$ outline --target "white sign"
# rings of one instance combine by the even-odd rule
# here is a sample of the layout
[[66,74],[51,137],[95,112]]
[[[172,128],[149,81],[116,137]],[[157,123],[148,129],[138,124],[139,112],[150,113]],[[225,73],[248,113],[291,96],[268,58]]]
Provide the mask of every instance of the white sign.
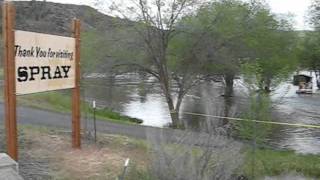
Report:
[[23,31],[15,31],[15,61],[16,65],[15,69],[16,75],[16,94],[19,95],[40,92],[62,89],[75,88],[75,40],[74,38],[59,36]]

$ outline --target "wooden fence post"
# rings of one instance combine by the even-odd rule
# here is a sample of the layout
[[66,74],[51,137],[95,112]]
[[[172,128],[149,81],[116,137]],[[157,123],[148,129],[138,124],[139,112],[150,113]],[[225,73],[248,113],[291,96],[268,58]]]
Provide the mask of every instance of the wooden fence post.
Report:
[[75,45],[75,88],[72,89],[72,147],[75,148],[81,148],[81,131],[80,110],[80,82],[80,76],[81,78],[80,71],[80,24],[80,20],[74,18],[73,23],[73,38],[74,36],[76,42]]
[[8,2],[3,2],[3,27],[4,49],[4,100],[5,122],[6,135],[7,149],[8,155],[15,160],[18,160],[17,139],[17,130],[16,109],[16,89],[15,66],[15,56],[14,52],[15,38],[14,26],[15,28],[15,9],[12,3]]

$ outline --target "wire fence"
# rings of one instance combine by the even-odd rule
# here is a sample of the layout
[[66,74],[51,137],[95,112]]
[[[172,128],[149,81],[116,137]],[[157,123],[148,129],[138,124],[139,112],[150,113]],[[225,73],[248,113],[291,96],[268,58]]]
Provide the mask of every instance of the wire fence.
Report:
[[233,121],[239,121],[252,122],[266,124],[279,125],[295,127],[312,128],[320,129],[320,125],[303,124],[287,123],[283,122],[265,121],[250,119],[246,119],[230,117],[226,117],[210,115],[198,113],[186,112],[182,112],[182,114],[184,114],[196,116],[208,117],[212,118],[223,119],[227,119]]

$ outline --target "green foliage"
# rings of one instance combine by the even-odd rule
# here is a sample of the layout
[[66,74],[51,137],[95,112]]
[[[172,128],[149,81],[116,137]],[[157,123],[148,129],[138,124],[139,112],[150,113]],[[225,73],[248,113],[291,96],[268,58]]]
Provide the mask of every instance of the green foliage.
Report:
[[[267,88],[269,90],[275,87],[288,76],[291,72],[295,70],[297,66],[297,50],[298,38],[297,33],[294,32],[292,26],[288,20],[291,17],[285,17],[288,19],[280,19],[274,15],[266,8],[260,8],[259,11],[255,12],[255,17],[249,24],[250,28],[249,33],[252,35],[247,37],[246,41],[249,47],[253,52],[249,58],[242,60],[246,63],[250,63],[254,66],[259,68],[253,75],[257,77],[256,85],[259,89],[263,89]],[[247,74],[246,72],[243,73]]]
[[195,18],[194,26],[199,26],[202,31],[202,37],[201,41],[203,50],[203,54],[202,58],[208,59],[210,68],[210,70],[215,72],[215,74],[238,74],[240,69],[239,68],[240,63],[239,59],[248,55],[249,49],[248,49],[245,41],[247,36],[249,36],[248,31],[248,23],[250,20],[250,8],[248,4],[235,0],[228,0],[226,1],[215,1],[208,5],[201,8]]
[[303,38],[304,42],[303,40],[302,46],[300,50],[300,66],[303,68],[320,72],[320,1],[318,0],[312,0],[311,6],[309,8],[309,22],[314,26],[315,30],[315,31],[306,32],[304,37]]
[[[139,123],[139,124],[143,122],[143,120],[137,118],[133,118],[128,116],[121,115],[120,113],[112,111],[113,110],[107,109],[97,109],[96,112],[97,117],[105,118],[110,119],[115,121],[119,121],[130,122]],[[91,107],[88,113],[93,114],[93,110]]]
[[[238,122],[233,122],[233,126],[235,130],[235,136],[241,139],[248,140],[252,141],[253,140],[257,140],[255,141],[259,144],[264,144],[274,128],[274,126],[270,124],[252,122],[244,121],[236,121]],[[241,118],[251,120],[267,121],[272,121],[271,112],[271,105],[270,98],[265,94],[262,94],[258,95],[252,96],[249,109],[247,113],[243,113],[241,117]]]
[[106,55],[105,50],[107,47],[105,46],[109,43],[103,40],[105,40],[102,33],[98,31],[94,30],[85,32],[82,33],[81,50],[81,67],[82,73],[85,73],[95,71],[98,65],[102,65],[103,63],[103,59],[104,59]]
[[320,70],[320,32],[310,32],[308,33],[307,33],[305,38],[304,39],[303,46],[302,48],[300,58],[301,56],[300,65],[302,68],[306,68],[310,70]]
[[154,176],[153,178],[152,176],[149,172],[149,171],[143,169],[139,169],[136,164],[131,164],[129,167],[128,172],[125,177],[125,180],[155,180]]
[[90,31],[84,32],[83,31],[81,49],[82,55],[81,63],[82,67],[82,72],[86,73],[95,72],[111,72],[114,66],[118,64],[122,64],[130,62],[133,60],[137,60],[142,59],[143,56],[139,50],[137,46],[138,42],[135,38],[134,33],[128,26],[126,29],[119,25],[119,27],[116,26],[111,30],[107,33],[99,31],[94,29]]
[[249,91],[252,93],[257,89],[257,86],[261,86],[260,82],[262,81],[262,69],[259,64],[255,63],[245,63],[241,65],[241,68],[244,81],[245,82],[247,83]]
[[[287,77],[297,67],[297,33],[294,32],[292,27],[291,16],[282,16],[281,18],[271,13],[270,9],[264,4],[254,1],[247,3],[236,0],[218,0],[212,2],[205,6],[202,6],[195,15],[183,18],[178,27],[184,30],[193,40],[187,37],[177,37],[178,41],[170,47],[181,54],[186,55],[193,51],[195,55],[189,57],[198,64],[205,64],[205,67],[200,70],[205,71],[211,71],[211,74],[232,75],[248,74],[247,72],[243,72],[242,65],[250,63],[252,67],[258,68],[253,74],[257,81],[252,83],[257,83],[254,85],[262,89],[265,87],[269,88],[277,85]],[[177,56],[173,65],[180,64]],[[183,64],[191,62],[183,62]]]
[[[320,178],[320,155],[307,155],[297,154],[291,151],[277,151],[265,149],[257,149],[254,154],[250,151],[247,152],[246,161],[244,165],[244,172],[249,178],[252,174],[252,169],[254,165],[254,173],[256,178],[262,178],[265,176],[275,176],[283,174],[292,172],[296,172],[305,176],[312,178]],[[252,163],[253,157],[254,159],[254,163]]]
[[[272,64],[272,61],[257,61],[253,62],[246,62],[240,65],[243,79],[246,84],[249,91],[249,94],[253,93],[256,91],[266,90],[266,86],[273,87],[273,88],[277,87],[280,83],[288,79],[288,78],[291,73],[295,68],[293,68],[297,65],[292,66],[292,64],[281,64],[284,63],[279,61]],[[279,64],[278,68],[277,70],[276,64]],[[273,69],[272,65],[274,65],[275,66]],[[267,84],[269,80],[270,84]]]
[[190,76],[190,75],[195,74],[199,75],[203,73],[203,69],[206,65],[204,60],[201,56],[201,50],[199,46],[199,41],[197,33],[198,33],[196,29],[194,28],[186,29],[185,30],[189,32],[187,32],[178,34],[172,38],[169,44],[168,51],[168,64],[170,71],[175,72],[173,73],[178,74],[182,77],[187,74]]
[[312,24],[315,29],[318,30],[320,29],[320,1],[318,0],[312,0],[311,3],[311,4],[309,8],[309,20],[310,24]]

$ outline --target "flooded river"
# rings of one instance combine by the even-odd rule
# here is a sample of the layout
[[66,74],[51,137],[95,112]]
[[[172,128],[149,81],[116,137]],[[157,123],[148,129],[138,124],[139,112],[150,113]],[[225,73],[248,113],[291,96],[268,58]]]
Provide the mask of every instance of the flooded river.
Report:
[[[107,78],[102,75],[96,75],[86,78],[84,85],[85,89],[83,94],[88,101],[96,100],[99,107],[103,108],[107,107],[129,116],[139,118],[144,120],[143,125],[149,126],[162,127],[168,125],[171,121],[169,115],[168,109],[157,82],[152,78],[147,77],[134,74],[120,75],[113,78]],[[248,99],[239,80],[235,84],[235,96],[231,101],[225,102],[225,98],[221,96],[224,91],[223,87],[221,83],[205,82],[194,88],[186,97],[181,108],[181,112],[189,112],[221,116],[235,117],[241,112]],[[278,115],[278,121],[283,122],[305,124],[320,125],[320,95],[316,90],[314,95],[297,95],[295,92],[297,87],[291,85],[291,81],[282,84],[278,90],[271,95]],[[274,147],[294,150],[301,153],[311,153],[316,154],[320,153],[320,129],[312,129],[284,126],[280,126],[274,134],[270,142]],[[187,125],[195,129],[199,129],[207,127],[208,123],[219,126],[224,124],[219,119],[197,116],[186,115],[182,113],[180,117],[187,122]]]
[[[299,88],[287,83],[282,86],[283,88],[278,91],[282,91],[285,87],[289,87],[289,90],[277,106],[278,111],[282,114],[278,121],[300,124],[316,125],[320,125],[320,91],[314,86],[314,94],[310,95],[298,95],[294,92]],[[307,153],[320,154],[320,129],[314,128],[304,128],[296,127],[282,126],[279,132],[274,135],[273,139],[273,143],[277,146],[283,148],[292,149],[298,152],[303,153]],[[313,84],[316,85],[315,81]],[[274,99],[278,98],[276,96]]]

